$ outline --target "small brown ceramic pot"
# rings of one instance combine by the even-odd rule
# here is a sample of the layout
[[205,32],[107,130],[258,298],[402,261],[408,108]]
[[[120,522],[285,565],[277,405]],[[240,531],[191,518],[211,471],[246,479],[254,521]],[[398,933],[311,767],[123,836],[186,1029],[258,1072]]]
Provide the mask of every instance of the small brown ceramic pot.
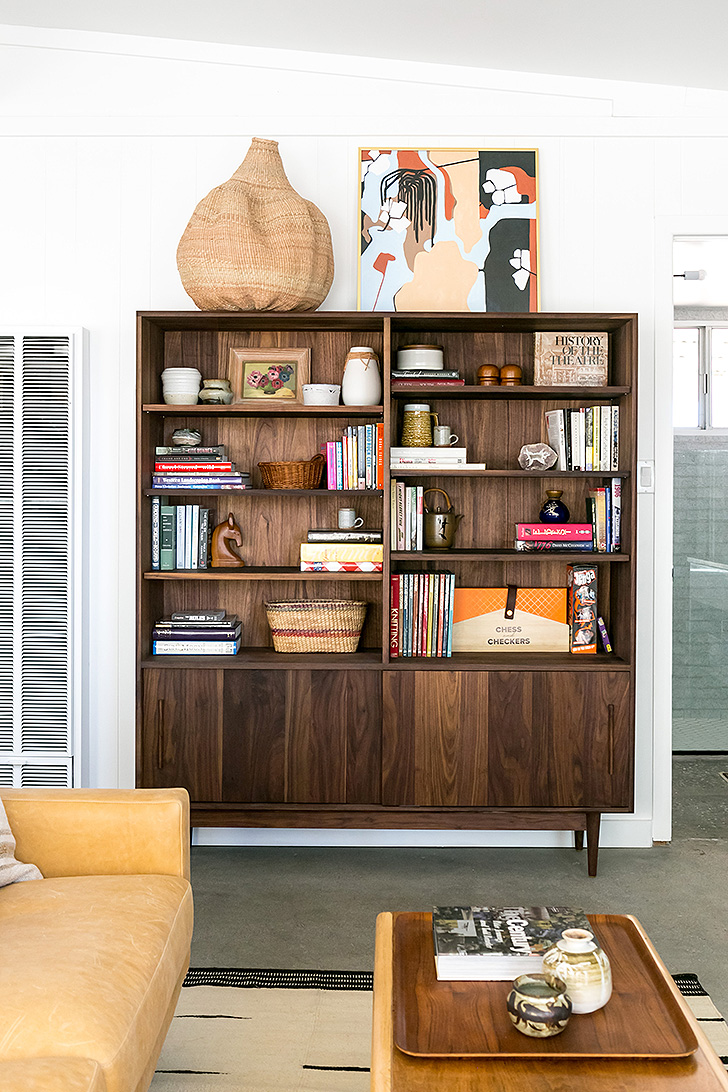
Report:
[[565,982],[550,973],[534,973],[520,976],[514,982],[507,999],[507,1009],[511,1020],[517,1030],[530,1037],[542,1038],[551,1037],[561,1033],[566,1027],[572,1011],[572,1004],[566,993]]

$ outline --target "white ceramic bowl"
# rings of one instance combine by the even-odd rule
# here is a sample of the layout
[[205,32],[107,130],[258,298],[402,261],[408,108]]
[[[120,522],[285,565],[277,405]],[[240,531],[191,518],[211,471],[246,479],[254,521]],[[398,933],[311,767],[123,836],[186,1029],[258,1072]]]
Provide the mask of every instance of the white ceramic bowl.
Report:
[[444,365],[443,347],[431,345],[413,345],[403,347],[397,351],[397,370],[404,370],[415,369],[422,370],[442,370]]
[[333,384],[306,384],[302,386],[303,400],[304,404],[309,405],[338,405],[340,396],[341,386]]

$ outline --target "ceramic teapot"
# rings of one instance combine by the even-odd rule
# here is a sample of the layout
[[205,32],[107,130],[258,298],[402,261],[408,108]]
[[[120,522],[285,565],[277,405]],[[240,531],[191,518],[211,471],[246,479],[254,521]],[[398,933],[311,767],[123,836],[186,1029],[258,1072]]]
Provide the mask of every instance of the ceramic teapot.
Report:
[[[425,548],[432,549],[448,549],[452,547],[456,531],[463,514],[455,514],[448,494],[444,490],[437,488],[425,490],[424,500],[423,540]],[[447,510],[439,506],[432,508],[428,507],[427,498],[430,493],[442,493],[447,503]]]

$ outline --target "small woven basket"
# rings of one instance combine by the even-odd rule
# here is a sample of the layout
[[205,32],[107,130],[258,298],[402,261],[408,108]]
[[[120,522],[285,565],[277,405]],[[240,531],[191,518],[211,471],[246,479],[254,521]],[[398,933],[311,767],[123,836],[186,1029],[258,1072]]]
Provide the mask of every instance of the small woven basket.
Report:
[[261,472],[264,488],[273,489],[315,489],[319,487],[325,463],[325,457],[319,453],[309,461],[269,462],[261,462],[257,464]]
[[270,627],[275,651],[289,653],[325,653],[337,652],[352,653],[356,651],[365,617],[367,604],[361,601],[339,600],[285,600],[265,603],[268,622]]

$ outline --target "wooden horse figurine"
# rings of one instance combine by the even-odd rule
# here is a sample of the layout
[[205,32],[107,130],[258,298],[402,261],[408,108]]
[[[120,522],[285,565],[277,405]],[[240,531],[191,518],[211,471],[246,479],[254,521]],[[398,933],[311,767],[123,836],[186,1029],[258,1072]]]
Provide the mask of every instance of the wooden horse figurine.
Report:
[[215,527],[212,535],[211,552],[211,567],[237,568],[244,567],[244,562],[233,548],[233,543],[238,547],[242,547],[242,535],[240,529],[234,520],[233,514],[229,513],[227,520]]

